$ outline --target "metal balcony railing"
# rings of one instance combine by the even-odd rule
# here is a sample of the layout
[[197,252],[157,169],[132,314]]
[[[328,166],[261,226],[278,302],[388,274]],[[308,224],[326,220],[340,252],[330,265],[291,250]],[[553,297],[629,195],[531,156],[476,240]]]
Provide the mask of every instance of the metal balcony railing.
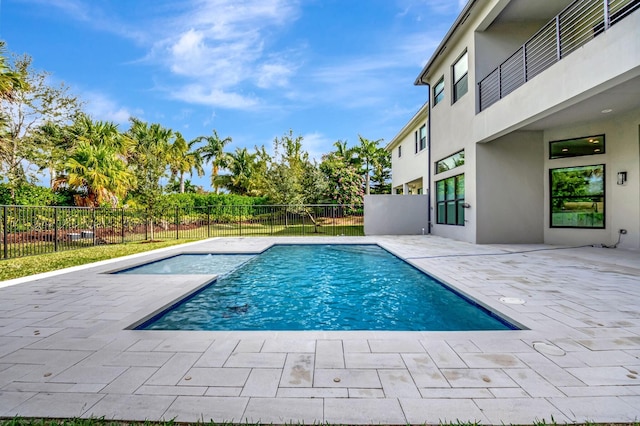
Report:
[[485,109],[548,68],[555,63],[605,31],[640,7],[640,0],[576,0],[542,28],[514,53],[479,83],[479,105],[480,111]]

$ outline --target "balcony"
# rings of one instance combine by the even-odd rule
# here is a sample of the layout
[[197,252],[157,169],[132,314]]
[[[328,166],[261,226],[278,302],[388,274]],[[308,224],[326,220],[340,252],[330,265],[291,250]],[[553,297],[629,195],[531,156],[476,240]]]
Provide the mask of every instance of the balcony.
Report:
[[604,32],[611,26],[622,20],[640,7],[640,0],[576,0],[543,27],[507,59],[478,83],[479,107],[480,111],[484,110],[580,47]]

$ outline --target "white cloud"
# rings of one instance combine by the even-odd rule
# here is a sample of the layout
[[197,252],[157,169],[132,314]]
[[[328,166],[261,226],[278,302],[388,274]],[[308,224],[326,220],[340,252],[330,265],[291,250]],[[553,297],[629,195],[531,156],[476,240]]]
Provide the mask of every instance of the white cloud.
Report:
[[303,135],[302,147],[304,151],[308,152],[310,159],[320,163],[322,159],[322,155],[328,153],[332,149],[332,145],[336,140],[331,140],[326,136],[318,132],[314,132],[307,134]]
[[226,92],[221,89],[209,87],[198,84],[193,84],[182,87],[171,94],[173,98],[187,102],[215,107],[222,107],[234,109],[251,109],[257,106],[259,102],[256,98],[242,95],[238,93],[230,92]]
[[86,103],[84,110],[95,120],[106,121],[111,121],[120,124],[128,123],[129,117],[142,115],[142,111],[138,110],[132,112],[128,108],[119,105],[107,95],[97,92],[88,91],[84,93],[82,98]]

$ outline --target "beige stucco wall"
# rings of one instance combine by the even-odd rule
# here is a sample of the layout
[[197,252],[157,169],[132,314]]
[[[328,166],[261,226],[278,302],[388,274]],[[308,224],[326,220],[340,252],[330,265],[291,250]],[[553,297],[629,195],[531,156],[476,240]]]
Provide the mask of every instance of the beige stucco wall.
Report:
[[477,188],[477,243],[542,243],[544,238],[543,227],[544,219],[544,178],[543,167],[544,161],[543,132],[515,132],[488,143],[477,145],[477,170],[476,174]]
[[[545,166],[544,187],[549,188],[548,170],[552,168],[605,164],[605,229],[578,229],[550,228],[549,206],[550,202],[548,189],[545,191],[544,204],[545,208],[544,219],[544,242],[550,244],[568,244],[573,245],[596,244],[612,245],[617,241],[619,229],[625,229],[629,232],[622,237],[619,247],[640,248],[640,110],[636,110],[614,119],[589,123],[579,126],[544,131]],[[605,134],[605,154],[552,160],[548,159],[548,141]],[[628,181],[623,185],[616,185],[617,172],[626,171],[628,175]]]
[[424,233],[428,233],[428,221],[427,214],[428,198],[424,195],[408,196],[410,195],[370,195],[364,197],[364,229],[365,235],[419,235]]
[[[391,154],[392,164],[392,189],[410,182],[421,179],[423,183],[423,192],[426,193],[428,184],[428,156],[426,148],[416,153],[415,150],[415,139],[414,132],[419,130],[423,125],[426,125],[426,117],[410,128],[407,134],[403,137],[399,143],[393,145]],[[398,146],[402,146],[402,156],[398,158]]]

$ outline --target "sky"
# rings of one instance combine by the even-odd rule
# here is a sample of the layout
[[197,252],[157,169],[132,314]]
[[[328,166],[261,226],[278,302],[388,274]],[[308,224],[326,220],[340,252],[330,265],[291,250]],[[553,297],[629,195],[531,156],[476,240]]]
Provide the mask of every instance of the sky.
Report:
[[[350,147],[358,144],[358,135],[371,140],[382,139],[381,146],[387,145],[427,100],[428,88],[412,84],[464,5],[462,0],[0,0],[0,39],[5,40],[8,52],[32,56],[34,69],[49,72],[51,85],[63,83],[86,104],[82,108],[96,120],[114,121],[122,132],[129,128],[129,116],[181,132],[187,140],[214,133],[232,139],[226,150],[264,145],[270,150],[274,139],[291,131],[303,137],[303,149],[319,162],[323,154],[332,151],[334,141],[345,140]],[[210,190],[209,176],[191,181]]]

